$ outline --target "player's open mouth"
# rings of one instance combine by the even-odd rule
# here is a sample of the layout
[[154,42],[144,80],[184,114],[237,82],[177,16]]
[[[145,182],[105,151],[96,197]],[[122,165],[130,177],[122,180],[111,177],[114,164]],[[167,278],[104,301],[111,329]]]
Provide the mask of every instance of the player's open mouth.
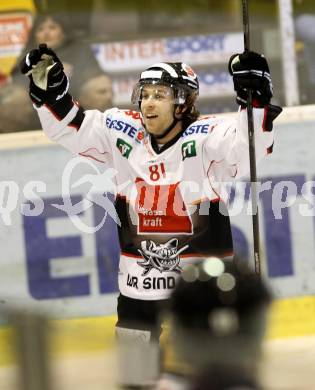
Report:
[[158,117],[157,115],[148,115],[147,114],[146,119],[150,119],[148,120],[153,119],[154,119]]

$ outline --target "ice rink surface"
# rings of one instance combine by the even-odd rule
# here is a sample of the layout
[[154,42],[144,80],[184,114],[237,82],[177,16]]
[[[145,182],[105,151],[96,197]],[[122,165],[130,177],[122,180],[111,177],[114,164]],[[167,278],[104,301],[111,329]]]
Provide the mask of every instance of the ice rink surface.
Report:
[[315,390],[315,336],[283,339],[278,339],[270,341],[266,341],[264,347],[264,358],[261,370],[261,381],[263,388],[273,390]]
[[[293,338],[272,340],[264,342],[264,356],[260,372],[260,382],[265,390],[315,390],[315,336],[309,336],[307,337]],[[107,390],[116,389],[115,382],[117,370],[114,350],[110,350],[105,353],[95,352],[67,356],[60,358],[52,364],[52,375],[54,383],[52,390],[87,390]],[[18,384],[17,371],[15,367],[0,367],[0,390],[19,390]]]

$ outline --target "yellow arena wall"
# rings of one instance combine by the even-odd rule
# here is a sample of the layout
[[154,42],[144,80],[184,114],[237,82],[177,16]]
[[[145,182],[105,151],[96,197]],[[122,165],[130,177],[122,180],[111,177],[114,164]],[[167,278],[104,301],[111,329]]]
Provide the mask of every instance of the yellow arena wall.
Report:
[[0,72],[6,75],[9,75],[15,63],[28,39],[28,35],[32,25],[33,16],[35,15],[36,9],[33,0],[14,0],[10,1],[0,1],[0,26],[2,27],[0,41]]
[[[56,356],[63,356],[100,352],[112,349],[115,344],[115,330],[116,316],[55,320],[50,321],[50,331],[49,344],[51,348],[51,353]],[[267,329],[266,339],[268,340],[315,335],[315,296],[306,296],[287,299],[275,300],[272,305],[270,315],[269,325]],[[10,326],[5,326],[0,329],[0,367],[14,363],[16,359],[14,351],[14,332]]]

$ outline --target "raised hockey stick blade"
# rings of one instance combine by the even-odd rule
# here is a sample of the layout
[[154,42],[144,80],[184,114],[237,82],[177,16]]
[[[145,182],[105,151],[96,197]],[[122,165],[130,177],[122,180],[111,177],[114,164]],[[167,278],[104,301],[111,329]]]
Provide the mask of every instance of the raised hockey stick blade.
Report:
[[[255,272],[259,275],[261,271],[259,229],[259,214],[258,210],[257,187],[256,160],[255,144],[254,131],[254,123],[252,101],[252,92],[249,88],[248,94],[247,107],[248,124],[249,146],[250,174],[251,190],[252,212],[252,221],[254,249],[254,256]],[[248,0],[242,0],[243,21],[244,41],[244,50],[249,52],[250,48],[250,36],[249,23],[248,4]]]

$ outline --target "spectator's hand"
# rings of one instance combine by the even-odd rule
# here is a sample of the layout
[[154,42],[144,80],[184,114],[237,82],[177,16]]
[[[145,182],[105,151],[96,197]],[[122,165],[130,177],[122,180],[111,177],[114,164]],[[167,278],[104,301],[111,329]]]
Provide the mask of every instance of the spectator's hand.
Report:
[[63,70],[63,65],[53,50],[49,49],[46,44],[41,44],[38,49],[31,50],[24,58],[21,63],[21,72],[30,78],[30,89],[29,93],[32,100],[37,106],[41,106],[42,104],[47,103],[52,106],[66,94],[69,86],[68,79]]
[[248,89],[252,89],[253,104],[257,106],[265,106],[269,104],[273,94],[273,88],[268,64],[266,59],[263,55],[250,51],[245,51],[244,53],[232,55],[229,61],[228,68],[231,75],[233,76],[234,88],[237,94],[237,103],[243,106],[246,105],[248,94]]

